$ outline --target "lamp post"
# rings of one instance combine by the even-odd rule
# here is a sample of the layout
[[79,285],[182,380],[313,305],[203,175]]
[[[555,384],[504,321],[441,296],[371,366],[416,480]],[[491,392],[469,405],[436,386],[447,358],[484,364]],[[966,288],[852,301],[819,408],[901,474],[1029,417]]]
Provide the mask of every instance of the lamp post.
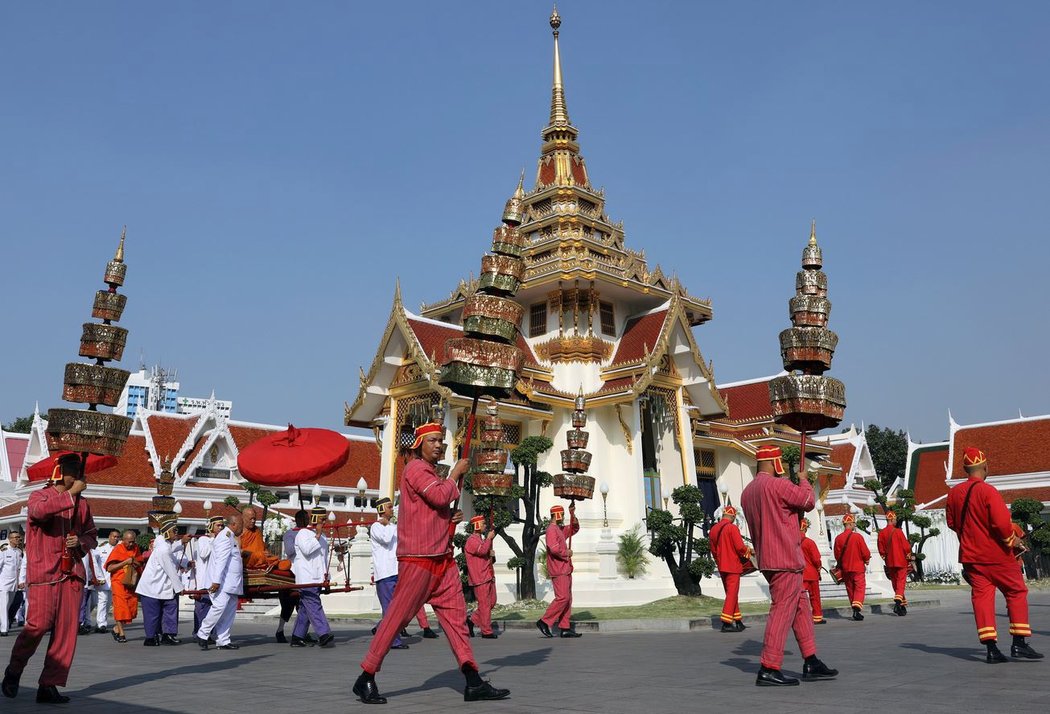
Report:
[[358,498],[360,511],[360,520],[363,524],[366,501],[365,500],[367,486],[366,479],[362,476],[357,481]]
[[320,501],[322,494],[322,490],[319,484],[315,484],[311,490],[311,494],[313,501],[314,505],[318,505]]
[[726,478],[722,475],[716,482],[717,489],[721,496],[722,504],[723,506],[730,505],[728,493],[729,493],[729,486]]
[[603,528],[609,528],[609,525],[607,513],[607,500],[610,488],[607,481],[603,480],[600,485],[600,492],[603,502]]
[[817,506],[816,512],[819,523],[819,533],[821,536],[825,535],[824,525],[824,512],[822,506]]
[[202,505],[205,512],[206,522],[210,517],[210,512],[213,506],[211,500],[205,500]]
[[671,492],[669,488],[665,486],[662,490],[661,494],[665,511],[668,509],[668,503],[671,496]]

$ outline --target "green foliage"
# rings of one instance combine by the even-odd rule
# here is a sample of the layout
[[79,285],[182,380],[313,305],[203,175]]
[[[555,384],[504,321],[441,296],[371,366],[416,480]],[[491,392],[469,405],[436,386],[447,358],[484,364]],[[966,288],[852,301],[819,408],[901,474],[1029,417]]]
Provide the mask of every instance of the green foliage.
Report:
[[648,565],[648,558],[644,539],[640,532],[640,526],[637,524],[628,531],[620,535],[617,556],[617,562],[630,580],[646,573]]
[[538,569],[541,576],[544,580],[550,580],[548,565],[547,552],[544,547],[540,547],[536,555],[536,557],[538,564]]
[[[1050,524],[1044,521],[1042,515],[1042,502],[1029,498],[1018,498],[1011,505],[1011,516],[1013,520],[1021,524],[1026,532],[1028,540],[1033,552],[1037,554],[1045,554],[1050,553]],[[1036,568],[1037,574],[1040,569],[1037,563]]]
[[257,495],[258,502],[266,509],[278,503],[279,499],[276,494],[271,491],[262,488]]
[[781,448],[782,456],[782,460],[788,472],[789,478],[797,484],[799,480],[798,472],[801,459],[801,451],[799,447],[790,445]]
[[230,495],[223,500],[223,504],[231,508],[238,509],[240,508],[240,503],[239,499],[235,496]]
[[685,485],[675,488],[672,494],[672,501],[679,507],[680,517],[676,518],[669,511],[654,509],[648,513],[647,523],[651,534],[649,552],[665,561],[671,573],[677,589],[680,595],[700,595],[699,581],[705,576],[714,572],[715,566],[710,554],[707,539],[697,535],[695,531],[704,518],[702,506],[702,492],[694,485]]
[[11,422],[2,426],[3,431],[10,433],[30,433],[34,416],[30,415],[17,418]]
[[906,432],[902,430],[895,430],[874,425],[868,425],[865,430],[865,435],[874,466],[883,486],[888,488],[899,478],[903,478],[905,473],[908,445]]
[[[925,558],[923,548],[929,539],[940,535],[940,529],[932,527],[932,518],[916,511],[915,507],[914,492],[910,489],[898,489],[895,502],[890,504],[887,497],[888,483],[875,479],[868,479],[864,485],[875,494],[876,506],[864,508],[864,512],[870,515],[878,530],[874,516],[893,510],[897,517],[897,524],[905,533],[909,543],[913,546],[916,570],[914,577],[916,581],[924,581],[925,577],[922,563]],[[917,528],[918,532],[913,531],[912,527]]]
[[252,506],[258,495],[263,489],[260,485],[245,481],[240,484],[243,489],[249,494],[248,506]]
[[135,541],[142,549],[144,551],[149,550],[155,536],[149,532],[138,535]]

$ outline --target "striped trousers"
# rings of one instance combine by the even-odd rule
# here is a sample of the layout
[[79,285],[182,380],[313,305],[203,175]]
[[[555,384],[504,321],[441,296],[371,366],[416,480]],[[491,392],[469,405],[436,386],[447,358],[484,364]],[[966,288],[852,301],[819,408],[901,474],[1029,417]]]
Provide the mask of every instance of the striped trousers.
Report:
[[971,600],[979,638],[982,643],[997,641],[997,632],[995,624],[995,589],[1001,590],[1005,598],[1009,620],[1009,633],[1016,636],[1031,637],[1031,629],[1028,618],[1029,612],[1027,596],[1028,592],[1019,564],[1015,562],[1007,564],[964,564],[963,569],[964,577],[971,586]]
[[75,578],[55,583],[32,586],[32,607],[28,608],[26,622],[11,651],[10,663],[8,668],[13,675],[20,676],[29,660],[36,651],[44,636],[50,633],[44,664],[39,680],[40,686],[66,686],[68,674],[76,650],[79,611],[84,584]]
[[807,591],[803,588],[802,573],[786,571],[761,571],[769,584],[771,603],[765,631],[760,662],[762,666],[770,669],[779,670],[783,662],[783,654],[788,631],[792,629],[803,658],[816,654],[812,609]]
[[401,631],[419,612],[425,603],[429,603],[432,607],[460,668],[467,665],[477,669],[470,644],[466,623],[466,608],[459,571],[450,558],[423,565],[410,560],[400,560],[398,579],[391,602],[361,664],[363,670],[373,674],[379,671],[393,641]]

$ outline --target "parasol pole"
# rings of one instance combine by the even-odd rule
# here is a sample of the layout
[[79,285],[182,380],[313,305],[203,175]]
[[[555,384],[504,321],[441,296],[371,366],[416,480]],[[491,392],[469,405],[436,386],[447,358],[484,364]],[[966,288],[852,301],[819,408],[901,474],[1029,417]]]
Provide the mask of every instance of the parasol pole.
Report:
[[[479,389],[475,389],[469,414],[466,427],[466,432],[460,454],[460,458],[469,458],[472,438],[480,393]],[[462,486],[465,476],[465,472],[457,481],[457,487],[462,491]],[[453,515],[458,508],[460,500],[458,496],[453,505]]]

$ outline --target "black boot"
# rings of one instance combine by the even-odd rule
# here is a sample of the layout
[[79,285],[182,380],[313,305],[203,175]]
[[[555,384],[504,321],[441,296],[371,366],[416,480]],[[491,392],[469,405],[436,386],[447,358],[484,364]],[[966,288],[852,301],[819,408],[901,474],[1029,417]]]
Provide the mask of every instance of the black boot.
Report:
[[59,693],[56,686],[42,686],[38,688],[36,699],[37,703],[61,704],[70,702],[70,698]]
[[275,639],[277,643],[285,644],[289,643],[288,642],[287,638],[284,632],[279,630],[275,634]]
[[991,664],[995,664],[1008,662],[1009,660],[998,648],[996,642],[986,643],[987,650],[986,659],[986,663]]
[[551,638],[553,637],[553,633],[551,631],[549,626],[541,619],[536,621],[535,625],[544,637]]
[[421,635],[424,639],[438,639],[440,636],[429,627],[427,627],[422,630]]
[[734,633],[738,631],[738,630],[734,623],[727,622],[723,622],[721,626],[720,632],[725,633]]
[[328,633],[319,637],[319,646],[322,648],[329,648],[334,647],[334,636],[332,633]]
[[780,670],[769,669],[765,667],[761,667],[758,673],[756,681],[756,686],[796,686],[800,683],[798,679],[784,676]]
[[363,671],[356,681],[352,688],[352,693],[358,697],[360,701],[366,704],[383,704],[387,703],[387,699],[380,694],[373,675]]
[[736,631],[741,632],[747,629],[742,620],[736,620],[734,624],[735,624]]
[[902,602],[898,615],[903,617],[907,615],[907,607]]
[[811,681],[833,679],[838,675],[838,670],[830,668],[813,654],[805,660],[803,668],[802,680]]
[[899,616],[900,614],[901,605],[899,601],[895,601],[892,610],[894,614]]
[[860,608],[855,607],[853,610],[852,620],[857,621],[864,621],[864,616]]
[[9,666],[5,671],[0,690],[5,697],[13,698],[18,694],[20,679],[20,675],[14,675],[11,671]]
[[1034,660],[1041,659],[1045,656],[1037,652],[1021,638],[1019,643],[1016,638],[1011,647],[1011,657],[1018,659],[1030,659]]

